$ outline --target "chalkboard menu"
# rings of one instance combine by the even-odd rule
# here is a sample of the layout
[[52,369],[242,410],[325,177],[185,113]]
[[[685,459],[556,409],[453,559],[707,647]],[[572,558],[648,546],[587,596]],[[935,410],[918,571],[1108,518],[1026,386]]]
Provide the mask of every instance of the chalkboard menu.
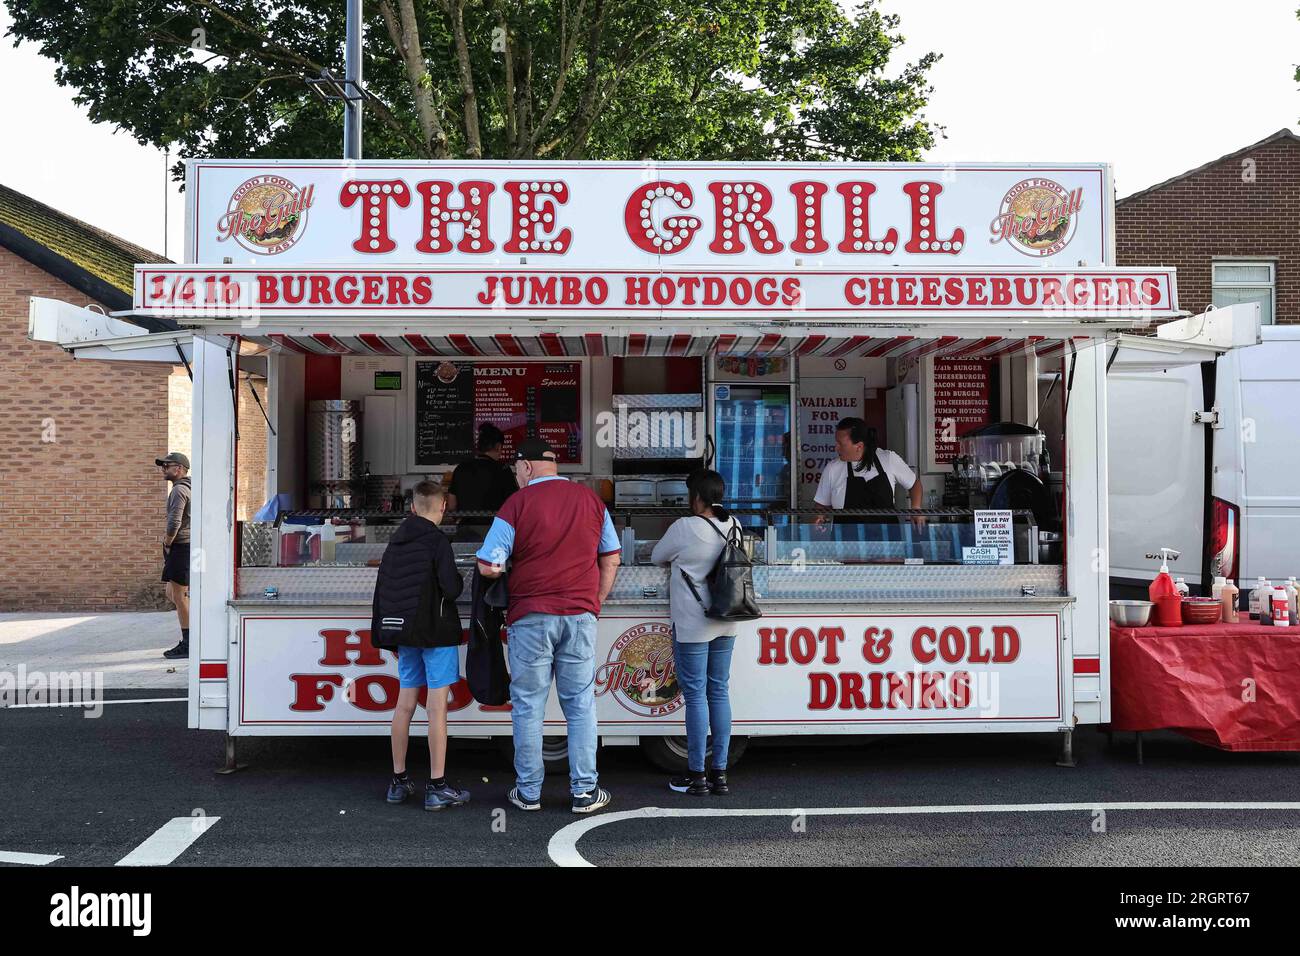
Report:
[[496,425],[506,434],[505,460],[509,461],[517,444],[526,437],[542,437],[556,449],[560,462],[582,464],[581,397],[581,362],[571,361],[502,361],[483,359],[474,361],[422,360],[416,362],[415,389],[415,465],[434,466],[452,463],[474,454],[478,426],[486,422]]
[[416,368],[415,407],[415,445],[416,463],[420,465],[435,465],[449,462],[473,455],[475,450],[476,427],[474,423],[474,379],[472,362],[418,362]]

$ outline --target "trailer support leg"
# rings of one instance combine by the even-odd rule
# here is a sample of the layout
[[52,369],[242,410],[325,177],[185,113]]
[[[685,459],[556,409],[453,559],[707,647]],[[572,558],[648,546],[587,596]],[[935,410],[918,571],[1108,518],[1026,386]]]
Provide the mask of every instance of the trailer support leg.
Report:
[[1143,738],[1141,731],[1137,731],[1135,735],[1136,743],[1136,754],[1138,766],[1144,765]]
[[1057,767],[1072,768],[1076,766],[1076,762],[1073,757],[1072,748],[1072,741],[1073,729],[1066,729],[1062,731],[1062,744],[1060,756],[1056,762]]
[[221,774],[230,774],[246,768],[247,764],[239,764],[236,759],[236,739],[228,733],[225,736],[225,754],[223,767],[217,770],[216,773]]

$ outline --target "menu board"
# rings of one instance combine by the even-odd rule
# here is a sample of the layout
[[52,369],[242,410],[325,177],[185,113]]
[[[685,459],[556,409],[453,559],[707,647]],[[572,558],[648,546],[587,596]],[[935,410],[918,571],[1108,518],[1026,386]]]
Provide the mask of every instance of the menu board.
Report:
[[937,359],[933,362],[934,454],[935,463],[941,465],[949,463],[959,452],[958,438],[991,422],[991,362],[987,360]]
[[517,445],[526,437],[542,437],[556,450],[560,463],[582,464],[581,397],[581,363],[576,361],[477,361],[421,360],[416,362],[415,387],[415,462],[417,466],[445,465],[474,454],[478,428],[481,423],[495,424],[506,436],[505,454],[508,461]]

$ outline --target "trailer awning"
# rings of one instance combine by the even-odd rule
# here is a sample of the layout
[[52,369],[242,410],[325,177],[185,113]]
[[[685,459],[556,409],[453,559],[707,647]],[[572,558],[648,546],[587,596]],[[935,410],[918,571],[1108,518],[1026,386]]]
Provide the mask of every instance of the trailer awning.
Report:
[[562,332],[502,333],[484,335],[411,333],[394,335],[310,333],[241,335],[241,342],[267,350],[304,354],[383,356],[474,356],[535,357],[594,356],[647,357],[721,355],[744,357],[792,356],[917,358],[924,356],[950,358],[992,358],[1027,352],[1048,356],[1098,343],[1094,336],[1025,336],[893,335],[879,336],[835,330],[798,334],[769,331],[694,331],[660,333]]

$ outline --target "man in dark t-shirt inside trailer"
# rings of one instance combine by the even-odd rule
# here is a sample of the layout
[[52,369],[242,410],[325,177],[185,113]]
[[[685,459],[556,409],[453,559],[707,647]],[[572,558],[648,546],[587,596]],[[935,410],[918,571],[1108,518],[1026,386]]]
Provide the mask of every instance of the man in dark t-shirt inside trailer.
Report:
[[480,511],[496,513],[518,486],[510,469],[501,459],[504,451],[505,435],[498,426],[485,422],[479,425],[476,456],[461,461],[453,470],[446,508],[458,525],[454,540],[460,542],[481,540],[491,522],[491,516],[459,517],[455,512]]
[[507,627],[516,785],[507,798],[522,810],[539,810],[544,768],[542,753],[545,709],[553,677],[566,723],[573,813],[587,814],[609,804],[612,795],[599,787],[596,769],[597,729],[594,700],[596,616],[612,588],[621,557],[619,539],[605,505],[593,491],[559,476],[556,452],[541,438],[528,438],[516,449],[515,473],[520,489],[508,498],[496,516],[477,555],[480,574],[498,578],[509,564]]

